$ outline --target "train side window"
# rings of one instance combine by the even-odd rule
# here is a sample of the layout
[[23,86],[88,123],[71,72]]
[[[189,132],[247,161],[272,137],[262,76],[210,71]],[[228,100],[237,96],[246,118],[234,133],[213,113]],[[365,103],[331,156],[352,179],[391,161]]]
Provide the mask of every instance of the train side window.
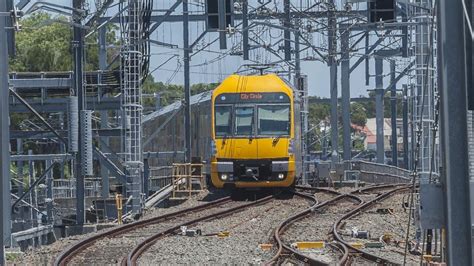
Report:
[[231,113],[232,107],[230,106],[216,106],[215,109],[215,135],[218,136],[222,136],[231,135]]

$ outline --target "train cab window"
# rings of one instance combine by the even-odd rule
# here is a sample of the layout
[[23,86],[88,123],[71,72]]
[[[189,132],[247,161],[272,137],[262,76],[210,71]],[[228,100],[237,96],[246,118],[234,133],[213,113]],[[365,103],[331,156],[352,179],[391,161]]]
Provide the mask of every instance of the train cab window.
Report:
[[254,108],[252,107],[236,107],[235,110],[235,122],[234,135],[253,135],[253,124]]
[[266,106],[258,106],[258,135],[262,135],[269,136],[267,135],[275,136],[286,135],[290,135],[290,106],[286,105],[268,105]]
[[231,135],[231,113],[232,107],[230,106],[216,106],[215,109],[215,135],[218,136],[226,136]]

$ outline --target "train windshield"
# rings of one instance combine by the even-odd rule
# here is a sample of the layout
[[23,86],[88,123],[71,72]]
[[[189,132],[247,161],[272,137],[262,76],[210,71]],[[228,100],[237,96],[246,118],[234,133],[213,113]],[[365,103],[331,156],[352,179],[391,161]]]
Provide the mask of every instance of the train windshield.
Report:
[[219,138],[236,137],[261,137],[265,138],[272,137],[281,137],[290,136],[291,124],[291,104],[290,97],[286,94],[281,92],[269,93],[264,93],[256,92],[254,93],[226,93],[220,94],[215,97],[214,114],[214,123],[215,137]]
[[290,105],[261,105],[257,107],[259,112],[257,113],[258,119],[258,135],[265,136],[275,136],[290,135]]
[[230,106],[216,106],[215,111],[215,132],[216,136],[227,136],[231,135],[231,113],[232,107]]
[[254,108],[252,107],[236,107],[235,110],[235,122],[234,135],[253,135],[253,126]]

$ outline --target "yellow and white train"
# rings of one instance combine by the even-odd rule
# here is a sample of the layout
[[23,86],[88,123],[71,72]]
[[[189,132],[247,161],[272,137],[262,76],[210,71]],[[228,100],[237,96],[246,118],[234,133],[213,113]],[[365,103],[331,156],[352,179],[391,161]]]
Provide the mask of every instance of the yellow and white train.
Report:
[[[291,87],[275,74],[256,76],[246,76],[232,75],[228,77],[214,90],[210,93],[204,93],[192,97],[192,155],[205,162],[213,185],[218,188],[253,188],[290,187],[294,185],[297,178],[301,175],[300,104],[298,94]],[[145,138],[152,133],[166,121],[171,124],[164,127],[163,133],[156,136],[144,150],[149,151],[174,151],[185,145],[181,136],[183,132],[181,104],[175,102],[175,106],[167,107],[145,118],[144,131]],[[175,115],[174,123],[169,122],[171,114]]]

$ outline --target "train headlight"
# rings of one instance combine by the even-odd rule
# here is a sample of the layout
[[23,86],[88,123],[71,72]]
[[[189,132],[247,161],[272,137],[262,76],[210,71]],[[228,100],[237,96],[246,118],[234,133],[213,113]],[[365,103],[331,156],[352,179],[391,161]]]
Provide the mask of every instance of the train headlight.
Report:
[[285,175],[283,173],[279,173],[278,175],[278,179],[281,179],[279,180],[284,179]]
[[228,175],[226,174],[221,174],[221,180],[226,181],[228,179]]

